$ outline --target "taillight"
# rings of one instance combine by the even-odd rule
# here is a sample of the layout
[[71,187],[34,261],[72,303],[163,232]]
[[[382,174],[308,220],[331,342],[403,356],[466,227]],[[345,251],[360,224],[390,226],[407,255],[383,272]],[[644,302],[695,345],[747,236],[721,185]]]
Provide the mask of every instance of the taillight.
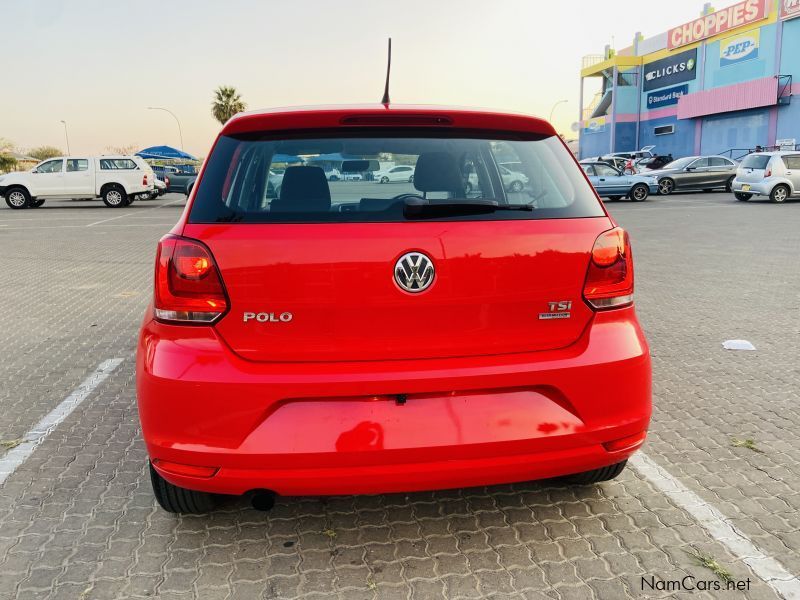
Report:
[[627,232],[618,227],[601,234],[595,241],[591,256],[584,287],[584,298],[592,307],[598,310],[617,308],[629,305],[633,302],[634,279],[631,249]]
[[177,322],[212,323],[224,314],[228,307],[228,301],[218,269],[210,250],[199,241],[172,235],[168,235],[160,240],[156,258],[154,308],[155,317],[159,320]]
[[164,181],[167,187],[169,187],[169,185],[170,181],[168,177],[165,176]]
[[146,186],[148,183],[148,178],[147,174],[144,174],[143,176],[142,185]]
[[772,172],[771,169],[767,169],[765,172],[765,177],[770,177],[772,176]]

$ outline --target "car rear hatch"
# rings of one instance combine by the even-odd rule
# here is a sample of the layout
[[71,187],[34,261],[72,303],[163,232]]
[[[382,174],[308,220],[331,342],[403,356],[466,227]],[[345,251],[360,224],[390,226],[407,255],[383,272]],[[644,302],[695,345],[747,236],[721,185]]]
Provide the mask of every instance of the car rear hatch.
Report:
[[771,158],[769,155],[757,154],[751,154],[744,159],[738,168],[736,178],[739,182],[748,183],[758,183],[764,179]]
[[[230,302],[230,311],[215,327],[231,349],[243,358],[255,361],[349,361],[430,358],[524,352],[560,348],[575,342],[593,315],[581,298],[592,246],[599,234],[611,226],[606,217],[581,219],[429,223],[214,225],[187,225],[184,236],[203,240],[216,259]],[[403,292],[394,279],[395,262],[410,250],[425,253],[435,267],[434,283],[422,293]],[[565,318],[552,318],[559,308],[550,303],[572,302]],[[291,321],[281,320],[283,313],[291,313]]]
[[[377,130],[326,130],[282,137],[280,132],[258,132],[220,137],[207,164],[181,235],[202,241],[212,253],[227,294],[227,312],[214,325],[219,335],[240,357],[254,361],[355,361],[435,358],[539,351],[565,347],[577,341],[594,314],[582,297],[593,246],[599,235],[613,226],[571,155],[555,134],[522,131],[442,133],[441,129],[388,128]],[[414,251],[430,259],[434,271],[423,289],[403,290],[397,262]],[[413,180],[388,185],[375,181],[347,181],[345,175],[378,170],[380,160],[413,167]],[[499,165],[505,162],[519,164],[525,183],[513,193],[504,186]],[[279,194],[269,188],[267,173],[272,169],[285,169]],[[344,177],[331,183],[324,172],[332,163]]]

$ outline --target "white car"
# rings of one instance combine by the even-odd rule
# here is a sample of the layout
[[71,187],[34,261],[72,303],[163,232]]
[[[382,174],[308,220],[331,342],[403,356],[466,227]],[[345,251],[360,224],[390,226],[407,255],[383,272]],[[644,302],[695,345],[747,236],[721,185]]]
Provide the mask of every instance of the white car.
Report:
[[136,197],[153,192],[156,178],[151,167],[139,156],[70,156],[51,158],[40,163],[30,171],[9,173],[0,177],[0,195],[4,196],[9,207],[16,209],[41,206],[48,199],[87,199],[102,198],[107,206],[116,208],[129,205]]
[[525,185],[529,183],[529,179],[525,174],[511,170],[501,165],[498,166],[505,190],[512,192],[521,192]]
[[746,201],[754,196],[767,196],[772,202],[781,203],[788,199],[797,198],[800,193],[800,151],[779,151],[775,152],[750,154],[738,165],[736,176],[731,185],[731,189],[738,200]]
[[325,176],[328,181],[337,181],[342,178],[341,173],[337,168],[332,168],[325,171]]
[[161,196],[165,194],[167,190],[167,184],[156,177],[154,180],[154,190],[146,192],[138,195],[138,199],[143,200],[149,200]]
[[388,169],[376,171],[374,174],[374,180],[380,183],[401,182],[413,182],[415,167],[411,166],[396,166]]

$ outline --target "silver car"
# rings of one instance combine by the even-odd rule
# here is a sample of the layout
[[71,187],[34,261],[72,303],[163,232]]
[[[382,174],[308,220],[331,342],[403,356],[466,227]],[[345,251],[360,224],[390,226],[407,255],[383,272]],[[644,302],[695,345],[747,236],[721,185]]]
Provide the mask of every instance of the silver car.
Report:
[[750,154],[745,157],[738,169],[736,177],[732,185],[732,190],[738,200],[746,201],[755,196],[767,196],[773,202],[780,203],[792,197],[800,197],[800,150]]

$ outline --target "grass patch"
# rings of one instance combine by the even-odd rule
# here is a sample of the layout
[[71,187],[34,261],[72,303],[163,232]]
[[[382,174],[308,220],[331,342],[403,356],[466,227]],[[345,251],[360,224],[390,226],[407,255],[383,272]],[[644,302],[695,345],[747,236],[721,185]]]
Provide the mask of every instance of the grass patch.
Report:
[[699,565],[704,567],[711,571],[721,580],[726,583],[733,581],[733,576],[725,567],[718,563],[712,555],[703,553],[699,551],[687,552],[696,560]]
[[0,440],[0,446],[6,450],[10,450],[22,444],[25,440],[21,438],[20,439],[8,440]]
[[732,438],[732,447],[738,447],[745,448],[758,453],[763,453],[763,451],[757,447],[755,439],[742,439]]

